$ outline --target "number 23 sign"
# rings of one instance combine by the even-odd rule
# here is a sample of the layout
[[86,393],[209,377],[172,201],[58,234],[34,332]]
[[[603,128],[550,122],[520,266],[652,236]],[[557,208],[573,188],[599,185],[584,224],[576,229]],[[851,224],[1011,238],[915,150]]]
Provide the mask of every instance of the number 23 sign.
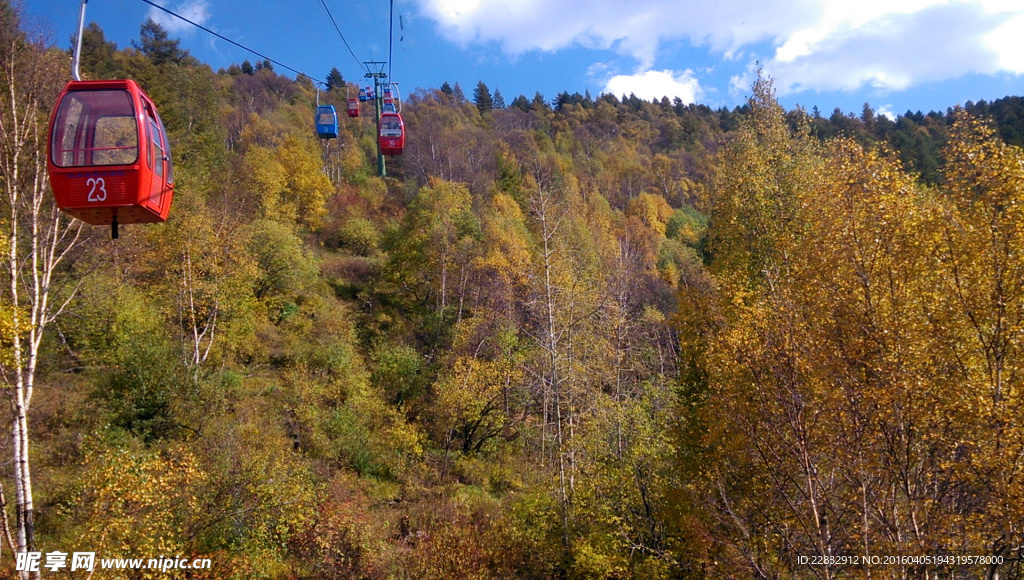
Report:
[[86,186],[90,188],[88,194],[87,201],[92,202],[104,202],[107,198],[107,193],[104,178],[89,178],[86,182]]

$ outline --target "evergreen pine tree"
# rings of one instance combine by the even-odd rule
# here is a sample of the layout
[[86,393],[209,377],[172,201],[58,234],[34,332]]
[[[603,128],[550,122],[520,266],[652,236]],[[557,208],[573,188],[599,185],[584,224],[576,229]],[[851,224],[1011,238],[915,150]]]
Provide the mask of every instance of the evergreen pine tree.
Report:
[[504,99],[499,90],[496,88],[493,94],[493,109],[504,109],[506,106]]
[[342,75],[340,71],[336,68],[332,68],[327,76],[326,81],[326,89],[329,91],[336,87],[344,87],[344,80]]
[[539,111],[545,109],[550,109],[549,105],[542,94],[538,90],[535,95],[531,104],[531,108]]
[[[116,43],[106,40],[104,32],[97,23],[91,22],[83,32],[82,43],[81,66],[83,70],[87,70],[93,78],[110,78],[116,68],[115,55],[117,48]],[[72,47],[75,41],[72,36]]]
[[511,102],[511,107],[517,108],[525,112],[529,112],[530,108],[530,101],[522,93]]
[[481,113],[485,113],[493,108],[493,100],[489,90],[485,83],[481,79],[478,83],[474,92],[474,102]]
[[552,105],[555,110],[561,110],[562,106],[571,102],[572,102],[572,97],[567,91],[563,91],[553,100]]
[[157,66],[167,63],[179,64],[191,57],[188,51],[180,49],[180,39],[170,40],[166,30],[150,17],[140,28],[140,39],[138,43],[132,40],[132,45],[153,62]]

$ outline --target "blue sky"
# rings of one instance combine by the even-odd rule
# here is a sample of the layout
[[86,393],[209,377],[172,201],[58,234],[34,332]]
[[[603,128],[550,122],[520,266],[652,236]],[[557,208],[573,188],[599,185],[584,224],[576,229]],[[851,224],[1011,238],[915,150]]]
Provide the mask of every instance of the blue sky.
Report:
[[[507,103],[520,93],[532,98],[537,90],[550,100],[560,91],[629,94],[648,99],[665,95],[716,107],[743,104],[758,64],[774,79],[783,106],[816,106],[827,115],[836,107],[859,114],[865,101],[879,112],[898,114],[910,110],[942,110],[959,103],[1024,94],[1024,0],[662,0],[395,0],[392,76],[404,92],[458,82],[469,97],[479,80],[501,91]],[[360,61],[388,59],[389,2],[324,0],[357,58],[348,53],[319,0],[160,0],[166,7],[294,69],[322,79],[335,66],[351,81],[361,76]],[[152,15],[196,57],[216,69],[256,57],[136,0],[89,0],[86,21],[96,21],[122,49],[138,38],[140,24]],[[22,8],[31,21],[48,29],[56,46],[68,47],[77,23],[79,0],[29,0]]]

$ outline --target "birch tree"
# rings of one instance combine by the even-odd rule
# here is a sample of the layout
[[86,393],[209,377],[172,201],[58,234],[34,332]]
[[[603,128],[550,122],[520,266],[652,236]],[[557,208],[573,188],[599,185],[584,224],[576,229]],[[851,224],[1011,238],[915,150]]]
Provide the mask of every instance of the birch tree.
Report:
[[[19,30],[19,13],[7,2],[0,2],[0,122],[0,190],[2,194],[5,253],[3,260],[4,301],[13,308],[14,333],[11,342],[12,358],[0,365],[4,387],[10,403],[13,478],[16,498],[16,551],[36,550],[32,481],[29,460],[29,411],[36,383],[41,344],[48,326],[63,313],[77,288],[60,275],[73,251],[83,241],[82,224],[62,215],[56,207],[49,191],[46,170],[46,125],[50,110],[67,72],[67,61],[63,53],[47,50],[41,38],[30,37]],[[5,502],[0,488],[0,506]],[[4,531],[8,529],[4,511]]]

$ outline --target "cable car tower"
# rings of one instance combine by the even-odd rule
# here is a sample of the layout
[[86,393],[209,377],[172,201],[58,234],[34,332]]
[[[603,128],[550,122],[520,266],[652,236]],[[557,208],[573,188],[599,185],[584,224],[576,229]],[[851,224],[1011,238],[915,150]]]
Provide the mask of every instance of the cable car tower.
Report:
[[[374,84],[375,117],[377,124],[377,131],[379,136],[382,108],[382,87],[390,86],[387,81],[388,75],[383,71],[387,63],[379,61],[368,61],[363,63],[368,71],[364,76],[368,79],[372,79]],[[386,168],[384,156],[378,138],[377,156],[378,160],[378,172],[380,177],[386,177]]]

